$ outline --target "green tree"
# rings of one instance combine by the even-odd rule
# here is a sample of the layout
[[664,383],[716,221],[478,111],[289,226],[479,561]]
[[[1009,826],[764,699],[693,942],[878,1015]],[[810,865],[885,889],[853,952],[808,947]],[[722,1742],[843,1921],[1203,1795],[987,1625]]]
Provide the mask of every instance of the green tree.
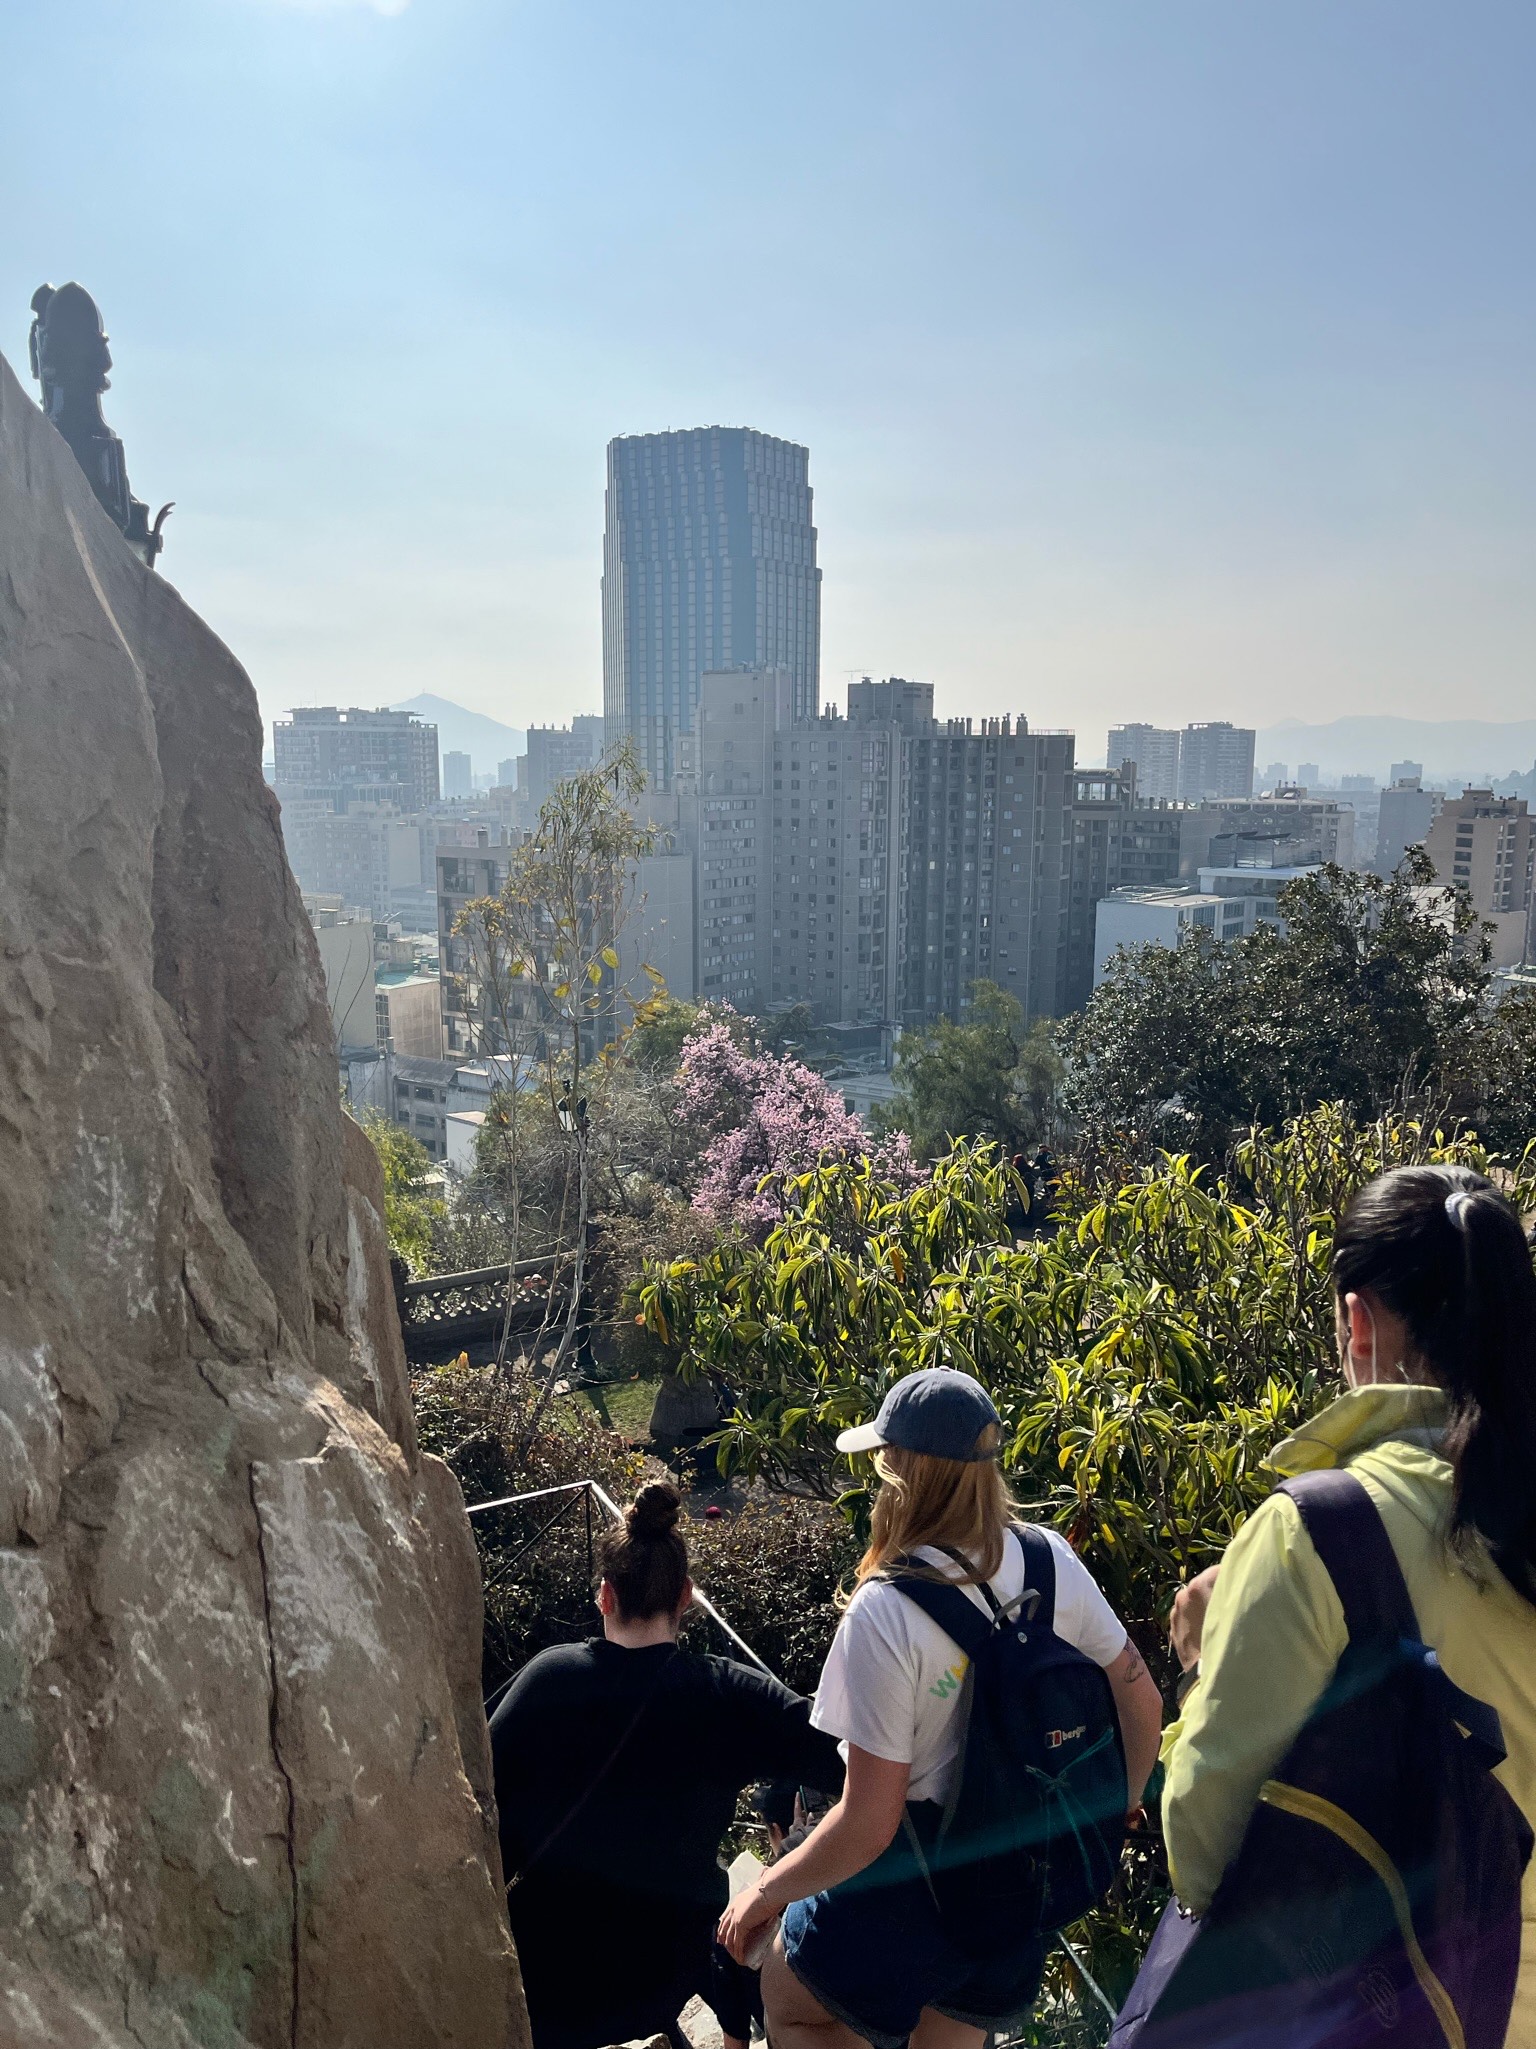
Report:
[[1366,1119],[1394,1100],[1445,1101],[1464,1114],[1476,1114],[1475,1051],[1489,978],[1487,935],[1464,892],[1437,890],[1423,850],[1412,850],[1394,877],[1353,874],[1332,866],[1287,885],[1278,902],[1285,928],[1262,927],[1247,938],[1223,944],[1197,928],[1177,949],[1146,946],[1121,953],[1084,1010],[1063,1028],[1064,1105],[1092,1138],[1188,1147],[1209,1160],[1225,1153],[1234,1130],[1252,1121],[1271,1127],[1320,1103],[1339,1101]]
[[[594,1134],[600,1100],[591,1080],[637,1018],[644,1018],[663,986],[659,973],[644,965],[645,989],[638,991],[621,977],[619,944],[638,904],[638,863],[654,846],[656,834],[631,811],[645,784],[632,744],[627,742],[603,766],[563,780],[543,803],[536,828],[510,855],[507,880],[498,895],[465,905],[454,928],[468,949],[473,969],[464,993],[487,1051],[508,1055],[514,1064],[513,1084],[498,1096],[489,1151],[507,1201],[508,1312],[500,1356],[507,1357],[513,1297],[509,1272],[524,1250],[523,1184],[530,1158],[554,1145],[560,1164],[558,1202],[548,1204],[539,1228],[550,1232],[562,1279],[563,1319],[534,1341],[535,1356],[554,1338],[545,1376],[546,1396],[581,1339],[594,1202]],[[543,1409],[535,1406],[527,1427],[537,1428]],[[537,1112],[524,1100],[536,1092]]]
[[1491,1145],[1507,1152],[1518,1151],[1528,1134],[1536,1131],[1536,996],[1522,994],[1507,997],[1493,1008],[1480,1035],[1478,1050],[1478,1130]]
[[902,1035],[894,1071],[896,1098],[880,1108],[876,1126],[883,1132],[906,1131],[918,1158],[938,1158],[958,1141],[994,1141],[1007,1152],[1051,1134],[1061,1066],[1048,1026],[1038,1023],[1026,1035],[1018,999],[992,981],[980,980],[971,985],[971,1001],[963,1021],[941,1020],[923,1029]]
[[403,1259],[414,1276],[432,1270],[435,1237],[446,1215],[444,1203],[431,1193],[430,1180],[434,1165],[424,1147],[411,1134],[376,1111],[368,1108],[357,1118],[380,1160],[384,1183],[385,1225],[391,1250]]
[[751,1018],[752,1036],[758,1050],[778,1055],[793,1051],[804,1059],[808,1045],[818,1038],[809,1004],[798,1002]]
[[635,1067],[650,1075],[668,1075],[676,1070],[684,1042],[697,1024],[701,1014],[700,1006],[665,994],[657,998],[643,1017],[636,1021],[628,1037],[624,1052]]

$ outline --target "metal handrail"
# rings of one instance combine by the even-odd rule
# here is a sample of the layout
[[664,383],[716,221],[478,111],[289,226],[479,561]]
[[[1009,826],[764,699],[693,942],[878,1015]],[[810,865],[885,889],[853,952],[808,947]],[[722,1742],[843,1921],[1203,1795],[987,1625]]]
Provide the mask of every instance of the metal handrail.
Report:
[[[625,1520],[623,1512],[599,1484],[589,1478],[504,1497],[470,1506],[467,1511],[470,1516],[559,1494],[587,1490],[599,1503],[615,1523],[622,1526]],[[693,1590],[693,1603],[719,1627],[725,1636],[741,1650],[749,1661],[767,1676],[775,1677],[771,1669],[724,1617],[696,1583]]]

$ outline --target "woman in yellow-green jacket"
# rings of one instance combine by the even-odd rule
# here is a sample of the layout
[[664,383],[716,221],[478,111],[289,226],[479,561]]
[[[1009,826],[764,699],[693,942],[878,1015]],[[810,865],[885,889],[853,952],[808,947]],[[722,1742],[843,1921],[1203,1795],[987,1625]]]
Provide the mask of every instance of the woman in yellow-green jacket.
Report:
[[[1426,1640],[1455,1684],[1499,1712],[1508,1757],[1497,1773],[1527,1818],[1536,1825],[1536,1277],[1517,1212],[1487,1179],[1461,1168],[1411,1167],[1388,1172],[1357,1195],[1339,1225],[1333,1261],[1340,1357],[1349,1390],[1273,1454],[1282,1474],[1345,1465],[1364,1485],[1388,1532]],[[1203,1912],[1238,1848],[1260,1791],[1324,1693],[1347,1642],[1341,1603],[1292,1502],[1277,1493],[1251,1516],[1221,1561],[1179,1593],[1172,1636],[1183,1669],[1181,1717],[1165,1734],[1163,1820],[1175,1890],[1185,1907]],[[1505,2049],[1536,2049],[1536,1859],[1524,1878],[1522,1961]]]

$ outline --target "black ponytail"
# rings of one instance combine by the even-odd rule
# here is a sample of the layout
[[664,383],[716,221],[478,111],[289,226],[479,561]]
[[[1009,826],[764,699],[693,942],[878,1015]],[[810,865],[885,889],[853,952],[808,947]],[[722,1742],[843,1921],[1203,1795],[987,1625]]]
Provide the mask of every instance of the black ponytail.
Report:
[[609,1528],[599,1539],[597,1551],[600,1576],[612,1586],[622,1621],[639,1622],[679,1610],[688,1578],[687,1546],[677,1528],[683,1501],[676,1487],[667,1482],[653,1482],[643,1486],[626,1513],[623,1529]]
[[1368,1291],[1406,1324],[1414,1351],[1449,1397],[1451,1421],[1445,1450],[1455,1472],[1452,1537],[1481,1536],[1502,1572],[1526,1598],[1536,1604],[1536,1268],[1518,1212],[1488,1179],[1462,1167],[1422,1166],[1394,1169],[1367,1186],[1350,1202],[1336,1234],[1332,1273],[1338,1295]]

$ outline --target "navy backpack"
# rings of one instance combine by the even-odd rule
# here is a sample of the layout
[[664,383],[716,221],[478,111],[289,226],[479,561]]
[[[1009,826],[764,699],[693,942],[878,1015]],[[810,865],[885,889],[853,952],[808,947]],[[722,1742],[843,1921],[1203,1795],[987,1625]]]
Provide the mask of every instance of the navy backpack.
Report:
[[[968,1660],[958,1711],[964,1719],[959,1768],[933,1844],[925,1852],[909,1822],[907,1836],[952,1940],[968,1954],[988,1956],[1067,1926],[1100,1901],[1118,1871],[1128,1798],[1122,1739],[1110,1683],[1099,1665],[1054,1634],[1055,1558],[1040,1530],[1014,1525],[1026,1564],[1026,1591],[1004,1608],[982,1582],[990,1615],[982,1613],[960,1588],[913,1575],[911,1560],[897,1560],[885,1575],[956,1643]],[[960,1553],[950,1553],[968,1571],[972,1569]]]
[[1327,1692],[1261,1794],[1243,1841],[1205,1916],[1196,1920],[1169,1906],[1110,2040],[1116,2049],[1355,2049],[1500,2049],[1507,2031],[1519,1962],[1522,1876],[1532,1848],[1532,1831],[1492,1770],[1505,1756],[1497,1714],[1453,1686],[1424,1642],[1389,1537],[1363,1486],[1345,1472],[1329,1470],[1283,1483],[1339,1593],[1350,1640]]

